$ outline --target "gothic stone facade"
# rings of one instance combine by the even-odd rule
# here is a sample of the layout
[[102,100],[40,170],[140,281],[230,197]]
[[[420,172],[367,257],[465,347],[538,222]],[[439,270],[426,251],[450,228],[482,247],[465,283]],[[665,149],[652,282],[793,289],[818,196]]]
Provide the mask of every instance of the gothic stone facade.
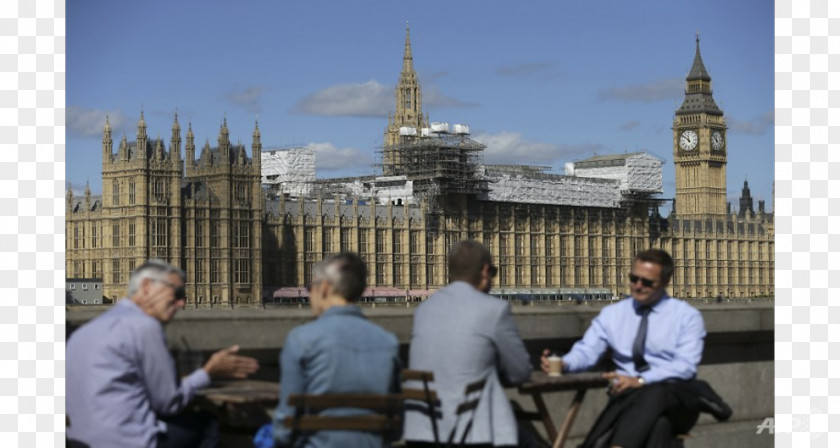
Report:
[[446,253],[457,241],[468,238],[483,242],[494,254],[500,272],[495,286],[504,289],[605,288],[620,296],[627,292],[626,280],[634,253],[654,246],[667,250],[674,256],[676,267],[670,291],[678,297],[765,297],[773,295],[773,233],[769,214],[731,215],[719,220],[689,220],[651,216],[647,204],[628,205],[620,208],[600,208],[478,201],[474,197],[448,197],[440,213],[429,213],[424,205],[378,205],[329,199],[277,200],[267,202],[265,259],[277,261],[266,265],[265,285],[298,286],[310,283],[314,264],[328,255],[343,251],[357,251],[368,263],[370,285],[415,290],[440,288],[447,283]]
[[[116,155],[112,153],[111,130],[106,121],[103,139],[103,196],[78,198],[67,192],[67,276],[103,278],[105,297],[118,298],[124,293],[128,272],[149,257],[163,258],[187,270],[188,306],[248,306],[282,286],[302,286],[310,282],[315,262],[340,251],[358,251],[369,264],[369,285],[413,289],[435,289],[447,284],[446,252],[456,242],[467,237],[481,241],[492,250],[499,268],[499,289],[608,288],[618,296],[627,292],[626,279],[635,252],[656,246],[672,253],[676,266],[670,292],[680,298],[773,296],[774,276],[774,227],[772,214],[765,213],[762,202],[755,213],[746,183],[739,213],[732,213],[726,201],[726,122],[712,97],[711,80],[703,65],[698,43],[694,63],[687,79],[686,99],[674,116],[674,159],[677,185],[674,212],[667,218],[659,217],[655,201],[628,201],[615,208],[481,201],[477,195],[450,193],[436,200],[434,205],[376,205],[376,201],[340,198],[291,198],[263,194],[260,188],[260,133],[254,129],[250,160],[243,147],[230,145],[226,123],[222,125],[217,148],[206,145],[197,161],[191,129],[187,135],[185,162],[180,160],[180,129],[176,116],[168,152],[161,141],[148,141],[142,116],[135,143],[123,139]],[[400,171],[399,127],[427,127],[407,33],[403,69],[396,91],[396,111],[385,130],[384,170]]]
[[194,136],[190,126],[186,138],[186,160],[181,160],[180,124],[175,116],[169,150],[164,149],[163,140],[148,140],[145,121],[141,112],[136,141],[128,143],[124,135],[114,155],[110,124],[106,120],[102,144],[102,197],[92,197],[87,187],[84,198],[76,198],[68,190],[66,222],[67,229],[66,258],[68,276],[102,278],[105,297],[115,301],[124,296],[130,272],[149,258],[163,259],[185,270],[187,274],[187,290],[190,305],[206,306],[259,303],[262,289],[262,265],[261,261],[263,201],[260,183],[260,132],[256,126],[253,133],[252,158],[246,157],[244,145],[231,145],[226,120],[221,126],[217,147],[212,148],[206,143],[199,158],[195,158]]

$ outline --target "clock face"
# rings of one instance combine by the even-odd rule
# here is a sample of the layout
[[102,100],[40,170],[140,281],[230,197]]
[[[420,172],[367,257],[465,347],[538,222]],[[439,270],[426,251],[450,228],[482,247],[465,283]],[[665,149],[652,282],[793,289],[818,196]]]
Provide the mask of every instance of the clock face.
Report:
[[715,131],[712,133],[711,140],[712,148],[715,150],[721,150],[724,146],[724,139],[722,133],[719,131]]
[[692,130],[685,130],[681,135],[679,141],[679,146],[684,150],[689,151],[695,149],[697,145],[698,141],[698,137],[696,132]]

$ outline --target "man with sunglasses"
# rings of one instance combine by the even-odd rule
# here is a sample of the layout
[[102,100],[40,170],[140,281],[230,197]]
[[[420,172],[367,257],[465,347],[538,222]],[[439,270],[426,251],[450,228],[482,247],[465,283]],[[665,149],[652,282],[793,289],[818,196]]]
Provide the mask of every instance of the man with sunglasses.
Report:
[[209,447],[218,445],[218,424],[203,414],[181,413],[198,389],[208,386],[213,378],[244,378],[258,369],[256,359],[237,355],[238,347],[234,346],[214,353],[203,367],[178,380],[174,362],[167,348],[164,327],[185,304],[184,272],[160,260],[150,260],[135,270],[130,277],[126,299],[119,301],[109,310],[74,332],[67,343],[66,354],[67,393],[66,406],[69,424],[67,432],[68,446],[111,447]]
[[[655,248],[637,254],[628,277],[631,297],[604,308],[594,320],[584,335],[563,358],[563,370],[569,372],[577,372],[593,368],[609,347],[616,370],[603,375],[611,381],[609,403],[589,433],[582,447],[668,447],[676,434],[687,432],[699,417],[697,410],[687,408],[681,399],[685,388],[695,377],[702,353],[706,333],[701,313],[683,301],[672,298],[665,292],[673,272],[673,260],[667,252]],[[542,369],[547,372],[549,350],[545,350],[542,357]]]
[[[419,405],[406,409],[404,437],[409,447],[435,447],[435,439],[445,441],[454,430],[455,441],[461,441],[469,418],[456,419],[456,409],[464,397],[465,385],[486,379],[485,386],[473,415],[472,426],[466,439],[466,446],[486,447],[518,446],[520,436],[513,411],[505,394],[503,385],[519,385],[529,378],[532,369],[527,351],[519,334],[508,303],[488,295],[496,272],[489,249],[474,240],[466,240],[458,243],[449,253],[449,272],[450,284],[438,291],[418,307],[415,313],[409,357],[409,368],[434,372],[434,387],[441,403],[439,409],[431,410]],[[436,426],[432,426],[431,413],[436,416]]]

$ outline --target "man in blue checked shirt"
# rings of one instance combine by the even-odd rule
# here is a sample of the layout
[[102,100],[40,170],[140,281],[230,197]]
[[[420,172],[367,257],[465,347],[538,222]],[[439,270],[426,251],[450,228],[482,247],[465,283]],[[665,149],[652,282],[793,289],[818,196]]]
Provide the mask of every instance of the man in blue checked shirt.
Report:
[[[616,370],[603,375],[612,382],[609,403],[598,419],[584,442],[583,447],[669,447],[675,434],[687,432],[697,420],[698,410],[682,400],[696,375],[697,367],[701,359],[706,333],[701,313],[683,301],[671,297],[665,292],[673,272],[673,260],[666,251],[652,249],[640,253],[635,257],[629,277],[630,289],[632,297],[606,307],[600,312],[584,335],[563,358],[563,369],[567,372],[578,372],[592,368],[607,349],[611,349]],[[542,356],[542,369],[548,372],[547,349]]]

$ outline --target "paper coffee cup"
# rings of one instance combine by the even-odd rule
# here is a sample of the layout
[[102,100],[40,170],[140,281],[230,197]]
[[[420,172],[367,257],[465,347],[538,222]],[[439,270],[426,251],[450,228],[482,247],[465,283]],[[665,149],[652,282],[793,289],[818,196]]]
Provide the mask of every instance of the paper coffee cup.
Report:
[[549,371],[548,375],[556,377],[562,376],[562,357],[554,355],[547,357],[549,365]]

